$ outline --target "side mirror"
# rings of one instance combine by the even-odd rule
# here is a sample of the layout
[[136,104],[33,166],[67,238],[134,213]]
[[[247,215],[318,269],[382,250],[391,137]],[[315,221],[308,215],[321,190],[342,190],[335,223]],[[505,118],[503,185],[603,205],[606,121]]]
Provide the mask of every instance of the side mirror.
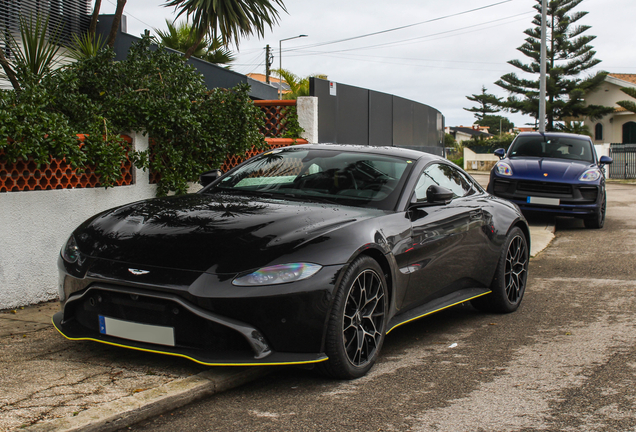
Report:
[[505,149],[501,148],[494,150],[494,155],[500,158],[500,159],[504,158],[506,151]]
[[417,201],[416,195],[413,195],[412,200],[409,206],[410,209],[420,209],[426,207],[442,205],[448,204],[452,199],[455,195],[452,191],[444,187],[436,185],[432,185],[427,188],[426,193],[426,201]]
[[436,185],[432,185],[428,187],[426,192],[427,198],[428,203],[433,204],[446,204],[450,202],[454,196],[454,193],[450,190],[446,188]]
[[613,163],[613,159],[610,157],[604,155],[600,157],[599,164],[602,165],[608,165]]
[[214,181],[222,175],[222,173],[219,169],[215,169],[203,173],[200,175],[199,180],[200,184],[205,187]]

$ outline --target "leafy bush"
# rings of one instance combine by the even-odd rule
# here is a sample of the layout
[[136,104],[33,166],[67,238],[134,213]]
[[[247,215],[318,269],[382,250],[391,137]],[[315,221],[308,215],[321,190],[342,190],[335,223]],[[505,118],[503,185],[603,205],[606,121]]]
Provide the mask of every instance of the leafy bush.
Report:
[[465,158],[461,157],[457,159],[449,159],[450,161],[454,163],[458,166],[463,169],[464,164],[463,166],[464,159]]
[[283,124],[284,128],[283,138],[298,138],[303,134],[304,130],[300,125],[298,117],[297,110],[296,106],[289,106],[284,108],[283,112],[284,118]]
[[[171,192],[185,193],[188,181],[196,181],[201,172],[220,166],[228,154],[242,153],[255,146],[262,148],[265,142],[258,129],[263,124],[263,114],[248,97],[249,86],[241,85],[231,90],[221,89],[207,90],[202,77],[193,67],[186,64],[180,55],[156,48],[147,36],[132,46],[126,60],[117,62],[111,49],[102,50],[93,57],[85,58],[64,68],[54,75],[46,77],[38,84],[28,87],[20,95],[10,91],[0,92],[0,149],[4,148],[9,158],[34,156],[39,163],[48,162],[48,153],[57,158],[65,158],[75,167],[81,168],[93,163],[104,185],[111,185],[120,176],[120,167],[126,156],[126,149],[118,135],[131,131],[141,131],[149,135],[155,143],[152,158],[149,152],[133,152],[129,154],[136,166],[159,173],[158,196]],[[75,136],[77,132],[89,135],[80,150]],[[16,139],[11,144],[5,137]]]
[[495,150],[499,148],[503,148],[507,150],[510,145],[516,136],[512,134],[505,134],[500,137],[496,137],[488,139],[468,140],[462,142],[463,145],[479,153],[491,153]]

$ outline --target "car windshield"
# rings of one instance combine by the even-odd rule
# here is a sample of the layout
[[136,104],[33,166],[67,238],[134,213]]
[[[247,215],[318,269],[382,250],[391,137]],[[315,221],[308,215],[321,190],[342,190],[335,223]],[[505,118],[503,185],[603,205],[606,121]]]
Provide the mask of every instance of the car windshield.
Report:
[[594,161],[593,151],[590,142],[585,140],[568,137],[533,136],[531,137],[518,137],[514,142],[509,153],[509,157],[513,158],[518,157],[528,157],[551,158],[575,160],[590,162]]
[[395,207],[401,190],[412,165],[410,160],[378,154],[327,149],[290,148],[269,151],[240,167],[203,193],[231,192],[295,200],[325,202],[389,210]]

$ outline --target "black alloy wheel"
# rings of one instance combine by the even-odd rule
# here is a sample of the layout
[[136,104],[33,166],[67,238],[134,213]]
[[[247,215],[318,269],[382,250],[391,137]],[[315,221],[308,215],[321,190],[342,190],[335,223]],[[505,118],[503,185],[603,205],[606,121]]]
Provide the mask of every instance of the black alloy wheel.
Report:
[[496,272],[491,285],[491,294],[471,300],[471,304],[476,308],[483,311],[503,313],[509,313],[515,311],[521,303],[525,290],[527,281],[529,260],[529,247],[525,236],[520,228],[514,227],[509,233],[502,249]]
[[606,210],[606,195],[604,192],[602,203],[600,207],[597,211],[594,216],[584,219],[584,224],[586,228],[591,229],[599,229],[603,228],[605,220]]
[[367,256],[362,256],[354,261],[346,272],[336,292],[327,330],[326,343],[326,350],[329,360],[319,364],[322,371],[333,377],[343,379],[354,379],[365,375],[375,363],[384,341],[386,329],[388,306],[388,294],[386,281],[382,270],[376,261]]

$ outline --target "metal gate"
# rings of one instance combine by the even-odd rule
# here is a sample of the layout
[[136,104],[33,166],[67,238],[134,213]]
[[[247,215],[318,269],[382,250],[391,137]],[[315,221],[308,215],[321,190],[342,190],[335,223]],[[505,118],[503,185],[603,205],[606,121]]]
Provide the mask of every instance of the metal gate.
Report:
[[613,159],[613,163],[606,168],[609,170],[609,178],[616,179],[636,179],[636,144],[618,144],[610,144],[609,156]]

